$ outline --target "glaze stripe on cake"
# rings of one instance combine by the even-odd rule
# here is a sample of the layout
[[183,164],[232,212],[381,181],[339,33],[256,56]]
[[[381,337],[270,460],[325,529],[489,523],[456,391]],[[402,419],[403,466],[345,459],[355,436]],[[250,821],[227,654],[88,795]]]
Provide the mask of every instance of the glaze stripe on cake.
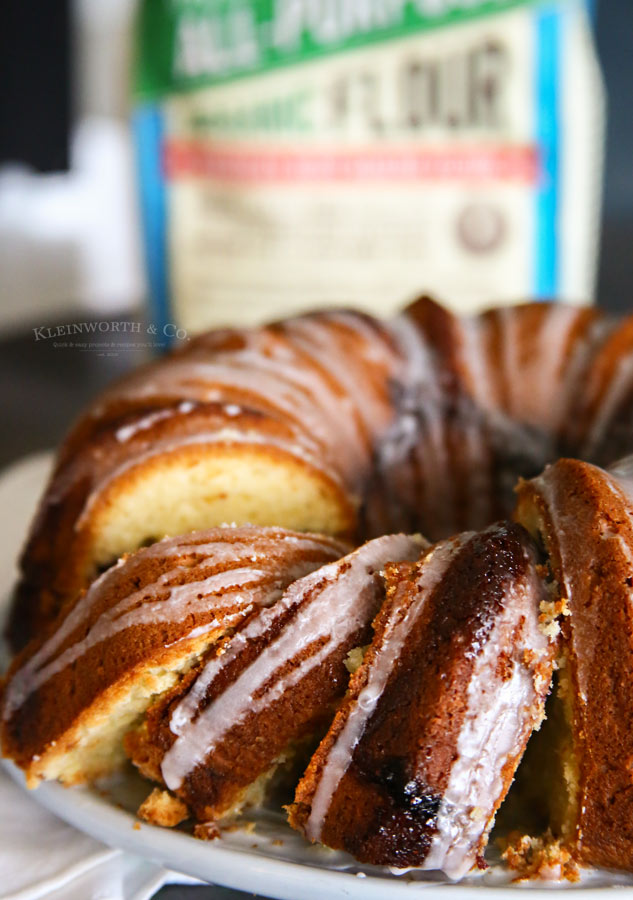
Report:
[[[289,691],[314,668],[322,664],[348,636],[365,627],[376,612],[376,581],[382,567],[389,561],[418,557],[421,547],[420,541],[400,535],[383,537],[370,542],[342,560],[326,566],[292,584],[279,602],[252,619],[229,643],[222,653],[209,661],[171,715],[170,728],[177,738],[165,755],[161,767],[166,785],[175,791],[184,780],[208,755],[213,753],[225,734],[248,715],[256,716]],[[201,705],[214,682],[251,641],[274,629],[276,621],[286,618],[294,610],[292,621],[219,696],[201,710]],[[299,663],[288,671],[289,661],[296,658]]]
[[305,828],[306,836],[313,841],[320,840],[322,827],[331,799],[351,761],[354,750],[362,737],[364,730],[382,695],[387,681],[417,618],[421,615],[426,601],[445,573],[462,546],[471,538],[473,534],[464,534],[430,551],[427,556],[423,575],[419,583],[418,595],[414,604],[409,607],[402,618],[397,614],[389,622],[382,637],[380,648],[372,665],[365,685],[359,694],[342,731],[328,753],[327,761],[320,775],[317,789],[312,800],[311,812]]

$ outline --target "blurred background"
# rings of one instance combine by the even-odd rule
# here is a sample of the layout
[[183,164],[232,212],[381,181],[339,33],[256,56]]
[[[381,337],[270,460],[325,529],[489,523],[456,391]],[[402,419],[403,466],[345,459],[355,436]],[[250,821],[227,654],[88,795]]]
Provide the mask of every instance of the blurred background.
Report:
[[139,251],[138,223],[129,127],[129,80],[133,7],[131,0],[57,0],[44,4],[11,0],[3,5],[3,25],[0,32],[0,328],[16,330],[29,321],[55,319],[82,308],[108,314],[136,308],[144,297],[144,284]]
[[[148,294],[142,256],[133,147],[130,134],[130,75],[133,53],[134,0],[51,0],[43,5],[27,0],[5,0],[0,38],[0,333],[10,334],[30,325],[69,319],[78,309],[107,317],[142,309]],[[633,278],[633,255],[629,250],[633,233],[633,129],[630,108],[633,63],[629,40],[633,30],[633,4],[618,0],[601,0],[594,11],[595,42],[606,88],[608,107],[596,298],[609,307],[626,307]],[[585,102],[581,87],[574,102]]]

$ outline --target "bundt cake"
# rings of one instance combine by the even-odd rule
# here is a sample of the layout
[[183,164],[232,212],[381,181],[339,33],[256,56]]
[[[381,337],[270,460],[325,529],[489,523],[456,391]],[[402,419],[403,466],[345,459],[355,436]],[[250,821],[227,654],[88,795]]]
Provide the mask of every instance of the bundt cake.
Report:
[[401,867],[440,869],[453,878],[463,876],[481,857],[497,809],[505,796],[532,730],[541,723],[545,698],[550,686],[557,642],[540,625],[540,606],[547,598],[530,539],[520,526],[502,523],[479,533],[464,533],[433,546],[416,563],[392,563],[386,571],[387,600],[376,619],[372,643],[354,676],[347,697],[298,785],[289,823],[314,841],[345,850],[363,862]]
[[2,750],[25,770],[28,784],[55,777],[69,784],[93,780],[129,759],[158,786],[140,809],[145,819],[170,826],[192,816],[203,831],[260,795],[275,772],[308,763],[289,808],[290,824],[312,841],[347,850],[363,862],[440,869],[457,878],[481,861],[488,834],[533,730],[538,729],[554,673],[549,716],[526,750],[548,772],[545,819],[564,851],[583,863],[633,870],[633,706],[628,696],[633,650],[630,602],[633,577],[633,465],[597,468],[633,445],[633,324],[608,319],[596,311],[555,304],[527,304],[460,319],[424,297],[391,321],[345,311],[314,313],[253,330],[223,330],[204,335],[112,386],[81,417],[62,446],[26,545],[8,632],[18,653],[2,685]]
[[41,779],[59,779],[67,784],[88,781],[110,772],[124,760],[123,737],[139,719],[153,700],[178,685],[218,643],[257,610],[276,603],[290,583],[342,555],[345,546],[327,537],[272,528],[220,528],[162,541],[142,550],[113,566],[67,609],[52,632],[33,642],[15,659],[9,671],[2,706],[2,751],[24,768],[28,783],[33,786]]
[[540,758],[547,754],[549,767],[557,766],[555,788],[544,793],[549,820],[555,832],[580,860],[593,865],[633,869],[633,696],[631,690],[633,660],[633,505],[629,496],[631,465],[615,467],[612,473],[578,460],[562,459],[547,467],[542,475],[519,486],[516,516],[532,534],[548,560],[553,600],[561,612],[563,658],[554,708],[543,731]]
[[467,528],[480,528],[511,513],[516,477],[531,477],[563,453],[602,457],[611,440],[625,442],[632,431],[630,352],[633,326],[619,326],[596,311],[557,304],[530,304],[461,319],[424,297],[393,320],[383,321],[356,312],[330,311],[301,316],[258,329],[217,331],[191,339],[182,349],[128,376],[103,394],[81,417],[62,447],[22,557],[22,574],[9,629],[14,648],[22,645],[102,570],[123,554],[164,536],[231,522],[279,526],[353,539],[355,543],[386,533],[419,531],[434,541]]

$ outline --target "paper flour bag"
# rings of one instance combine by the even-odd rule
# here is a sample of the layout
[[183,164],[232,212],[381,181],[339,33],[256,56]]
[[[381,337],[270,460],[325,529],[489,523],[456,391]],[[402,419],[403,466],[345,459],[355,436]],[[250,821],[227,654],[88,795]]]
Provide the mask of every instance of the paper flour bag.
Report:
[[192,332],[219,324],[250,324],[323,305],[348,305],[387,315],[422,292],[431,292],[459,311],[530,298],[591,299],[595,273],[603,127],[603,98],[586,3],[577,0],[555,2],[448,0],[144,0],[139,13],[134,121],[153,319],[178,323]]

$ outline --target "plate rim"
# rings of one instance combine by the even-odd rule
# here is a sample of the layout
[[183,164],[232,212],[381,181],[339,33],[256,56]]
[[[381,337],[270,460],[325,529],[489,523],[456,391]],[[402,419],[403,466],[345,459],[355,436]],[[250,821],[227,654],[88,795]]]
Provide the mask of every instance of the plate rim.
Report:
[[[386,893],[393,897],[427,895],[429,890],[440,889],[445,900],[463,900],[467,892],[475,892],[476,897],[491,891],[498,900],[516,900],[518,890],[529,891],[530,897],[545,897],[557,890],[580,892],[588,900],[615,888],[630,892],[633,886],[624,884],[596,886],[583,884],[535,883],[492,885],[478,880],[467,883],[434,880],[412,881],[403,876],[385,874],[381,877],[313,866],[308,863],[274,858],[264,852],[254,854],[247,850],[221,844],[221,838],[211,842],[200,841],[178,830],[161,828],[140,821],[131,813],[110,802],[89,786],[69,788],[57,783],[43,783],[28,793],[45,808],[79,830],[112,847],[136,854],[152,862],[212,884],[216,884],[281,900],[297,900],[317,898],[362,898],[366,900],[384,900]],[[27,791],[23,774],[10,760],[2,759],[0,763],[14,782]],[[318,887],[305,891],[310,878],[318,882]]]

